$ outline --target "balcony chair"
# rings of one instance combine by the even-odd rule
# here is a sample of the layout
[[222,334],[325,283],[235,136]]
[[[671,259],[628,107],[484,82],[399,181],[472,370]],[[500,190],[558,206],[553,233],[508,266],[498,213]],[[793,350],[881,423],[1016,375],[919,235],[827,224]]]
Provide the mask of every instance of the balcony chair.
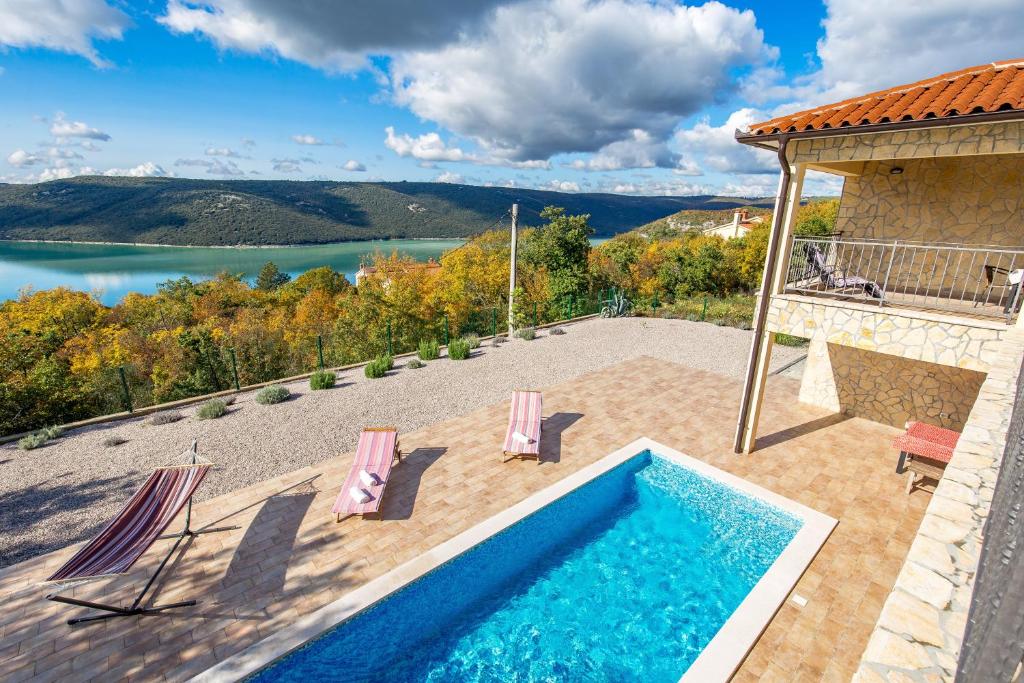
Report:
[[[1005,295],[1004,313],[1010,313],[1015,306],[1019,308],[1020,302],[1016,301],[1020,284],[1020,270],[1012,270],[1006,268],[985,263],[983,267],[983,279],[984,287],[983,296],[975,300],[973,307],[977,307],[980,303],[988,303],[990,294],[994,290],[1000,290],[999,298],[995,301],[1001,301]],[[1014,278],[1018,282],[1013,282]]]
[[884,289],[875,282],[859,276],[846,274],[839,265],[828,265],[825,255],[820,246],[813,243],[806,243],[804,247],[808,271],[818,278],[827,289],[859,289],[872,298],[880,300],[884,300]]

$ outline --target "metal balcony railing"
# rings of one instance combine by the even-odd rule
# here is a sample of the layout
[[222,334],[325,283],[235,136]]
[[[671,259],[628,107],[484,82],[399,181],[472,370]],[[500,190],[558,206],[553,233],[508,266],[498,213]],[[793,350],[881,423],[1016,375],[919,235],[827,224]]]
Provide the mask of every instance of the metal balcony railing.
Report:
[[840,236],[798,237],[794,239],[785,291],[872,302],[882,306],[896,306],[928,310],[948,311],[973,316],[1003,318],[1008,322],[1016,316],[1021,304],[1020,281],[1024,271],[1024,248],[872,239],[847,239]]

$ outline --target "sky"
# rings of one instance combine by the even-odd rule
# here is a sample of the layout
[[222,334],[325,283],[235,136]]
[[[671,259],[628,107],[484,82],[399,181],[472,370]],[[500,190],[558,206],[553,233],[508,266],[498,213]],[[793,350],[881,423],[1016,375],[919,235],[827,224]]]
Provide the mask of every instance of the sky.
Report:
[[[1024,57],[1022,0],[867,0],[711,2],[691,5],[667,0],[346,0],[0,0],[0,182],[36,182],[87,174],[234,179],[416,180],[644,195],[722,194],[748,197],[774,195],[778,169],[774,155],[735,143],[734,130],[767,118],[978,64]],[[817,173],[804,187],[807,194],[835,194],[841,186],[835,178]]]

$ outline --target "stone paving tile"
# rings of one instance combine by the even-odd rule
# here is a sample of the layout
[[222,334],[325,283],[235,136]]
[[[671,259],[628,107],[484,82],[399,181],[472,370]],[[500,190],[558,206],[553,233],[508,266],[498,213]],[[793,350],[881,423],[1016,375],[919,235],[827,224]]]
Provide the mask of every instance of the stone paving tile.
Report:
[[[37,584],[76,549],[71,547],[0,570],[0,678],[6,681],[81,680],[184,680],[640,436],[646,436],[840,519],[839,525],[794,591],[809,601],[801,608],[788,601],[773,619],[735,677],[737,681],[848,680],[854,671],[886,597],[900,568],[930,496],[923,490],[905,496],[888,443],[896,430],[860,419],[848,419],[797,403],[798,382],[773,377],[762,414],[759,449],[747,457],[733,454],[731,447],[741,384],[723,376],[642,357],[544,389],[547,422],[540,461],[501,462],[500,449],[509,404],[492,405],[400,437],[406,460],[394,469],[379,520],[350,518],[336,524],[329,510],[352,459],[350,453],[195,506],[194,526],[239,525],[239,530],[196,537],[158,582],[157,603],[197,596],[197,607],[71,629],[63,620],[82,611],[43,600],[48,588]],[[80,586],[66,592],[84,599],[128,602],[169,547],[159,542],[126,577]]]

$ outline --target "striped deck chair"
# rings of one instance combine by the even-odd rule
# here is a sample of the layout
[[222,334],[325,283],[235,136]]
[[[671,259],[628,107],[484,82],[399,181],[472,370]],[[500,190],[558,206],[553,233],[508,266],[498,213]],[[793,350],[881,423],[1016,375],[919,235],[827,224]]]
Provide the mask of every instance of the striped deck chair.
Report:
[[[66,587],[81,582],[127,573],[140,557],[159,539],[177,539],[145,586],[129,608],[103,604],[52,594],[47,595],[47,600],[105,611],[110,614],[71,619],[67,622],[72,625],[117,617],[147,614],[196,604],[195,600],[143,608],[142,603],[150,588],[184,539],[200,534],[239,528],[234,527],[194,530],[190,527],[192,497],[213,464],[198,462],[197,446],[194,440],[189,452],[192,461],[187,465],[162,467],[155,470],[118,513],[98,534],[46,580]],[[184,531],[167,535],[161,535],[182,509],[186,508]]]
[[919,475],[937,480],[942,478],[945,467],[950,461],[960,436],[958,432],[922,422],[912,421],[907,423],[905,433],[895,438],[892,443],[892,447],[900,451],[899,459],[896,470],[897,474],[910,470],[906,491],[910,493]]
[[503,454],[505,462],[516,457],[540,459],[539,455],[542,426],[542,394],[538,391],[517,390],[513,392],[508,426],[503,446]]
[[340,522],[343,516],[358,514],[363,515],[378,513],[394,460],[401,462],[402,454],[399,448],[397,427],[369,427],[363,429],[359,439],[354,460],[347,477],[331,510],[336,516],[336,522]]

